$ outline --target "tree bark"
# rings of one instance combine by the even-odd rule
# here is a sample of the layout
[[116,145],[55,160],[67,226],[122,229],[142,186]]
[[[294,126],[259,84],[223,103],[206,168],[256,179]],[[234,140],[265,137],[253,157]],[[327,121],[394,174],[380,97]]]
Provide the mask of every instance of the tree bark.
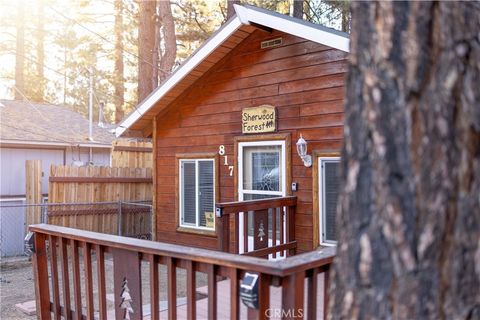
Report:
[[141,102],[151,93],[156,86],[154,83],[153,72],[153,68],[158,67],[153,64],[153,60],[155,29],[156,5],[156,1],[139,1],[139,39],[138,46],[139,50],[138,93],[138,101]]
[[44,101],[45,91],[44,62],[45,59],[44,46],[45,33],[44,28],[44,0],[37,0],[37,44],[36,48],[37,54],[37,83],[35,84],[37,87],[35,101],[42,102]]
[[235,4],[240,5],[240,0],[227,0],[227,20],[233,16],[235,15],[234,3]]
[[335,261],[329,313],[332,319],[376,318],[381,319],[480,319],[480,89],[480,4],[476,2],[363,2],[352,1],[352,18],[351,50],[346,89],[345,122],[345,139],[342,154],[342,192],[339,199],[337,228],[339,236],[337,257]]
[[123,49],[123,0],[115,0],[114,4],[115,18],[114,26],[115,40],[115,76],[114,83],[115,105],[115,123],[119,123],[123,119],[124,115],[124,95],[125,91],[124,84],[124,72]]
[[303,1],[304,0],[294,0],[293,3],[293,17],[301,19],[303,19],[304,10]]
[[25,91],[24,70],[25,66],[24,60],[25,52],[25,39],[24,35],[25,29],[25,21],[24,0],[18,0],[17,5],[16,45],[15,68],[15,85],[14,96],[16,100],[24,100],[23,94]]
[[159,20],[161,27],[161,33],[164,50],[159,49],[160,53],[159,78],[161,84],[169,75],[175,63],[177,49],[176,46],[176,38],[174,21],[173,16],[171,10],[171,5],[169,1],[159,1]]

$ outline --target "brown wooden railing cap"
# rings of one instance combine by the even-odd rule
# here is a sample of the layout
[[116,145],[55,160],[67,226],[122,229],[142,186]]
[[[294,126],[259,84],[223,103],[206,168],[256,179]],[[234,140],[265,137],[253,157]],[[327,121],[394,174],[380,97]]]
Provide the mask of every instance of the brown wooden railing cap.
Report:
[[167,256],[179,259],[190,260],[197,262],[235,268],[247,271],[256,272],[283,277],[298,272],[331,264],[335,255],[335,248],[327,248],[317,251],[310,252],[302,254],[279,261],[273,261],[257,258],[204,249],[188,247],[184,246],[117,236],[45,224],[29,225],[29,231],[36,233],[44,234],[61,237],[103,246],[110,247],[163,256]]
[[231,202],[217,203],[215,208],[221,208],[223,214],[228,214],[249,211],[261,210],[271,208],[276,208],[286,206],[295,206],[297,202],[297,196],[288,196],[286,197],[270,198],[266,199],[254,200]]

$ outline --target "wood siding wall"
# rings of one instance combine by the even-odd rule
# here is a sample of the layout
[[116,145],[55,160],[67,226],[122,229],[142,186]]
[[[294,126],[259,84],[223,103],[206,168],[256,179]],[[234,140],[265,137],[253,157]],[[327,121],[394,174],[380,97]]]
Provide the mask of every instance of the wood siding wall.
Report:
[[[296,153],[295,144],[301,133],[308,142],[309,154],[314,150],[340,150],[343,133],[343,100],[347,53],[296,37],[275,31],[271,34],[259,29],[247,38],[179,98],[162,114],[157,117],[156,154],[157,240],[207,248],[217,248],[216,238],[176,231],[176,210],[175,155],[181,153],[193,153],[218,152],[219,145],[224,145],[229,164],[235,166],[234,173],[238,172],[238,164],[234,156],[234,138],[242,136],[241,123],[241,109],[266,104],[277,106],[277,132],[290,134],[292,143],[290,151],[292,163],[287,169],[293,180],[298,183],[298,191],[292,193],[288,184],[287,193],[298,197],[296,220],[296,232],[299,251],[313,250],[315,236],[312,207],[312,168],[306,168]],[[222,156],[219,175],[220,202],[236,200],[235,177],[229,175],[229,167],[224,165]],[[260,50],[260,41],[280,37],[284,38],[281,46]]]

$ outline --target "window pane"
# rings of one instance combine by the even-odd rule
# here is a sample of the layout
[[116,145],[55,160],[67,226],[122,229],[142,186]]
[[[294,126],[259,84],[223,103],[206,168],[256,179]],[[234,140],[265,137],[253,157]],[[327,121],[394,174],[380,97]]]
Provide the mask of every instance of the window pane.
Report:
[[281,146],[253,146],[251,147],[244,147],[243,152],[243,189],[248,190],[277,191],[281,191],[281,183],[282,179],[281,174]]
[[[200,226],[207,226],[205,214],[207,212],[211,213],[212,216],[214,212],[214,174],[213,161],[198,161],[199,175],[199,197],[198,206],[199,222]],[[214,226],[209,225],[210,228]]]
[[338,197],[339,185],[339,162],[324,162],[324,190],[324,199],[325,231],[325,240],[332,241],[337,241],[336,230],[336,210]]
[[184,223],[189,224],[196,224],[195,211],[196,202],[195,195],[196,191],[195,190],[195,161],[190,161],[188,162],[182,162],[182,184],[181,188],[182,196],[182,219]]

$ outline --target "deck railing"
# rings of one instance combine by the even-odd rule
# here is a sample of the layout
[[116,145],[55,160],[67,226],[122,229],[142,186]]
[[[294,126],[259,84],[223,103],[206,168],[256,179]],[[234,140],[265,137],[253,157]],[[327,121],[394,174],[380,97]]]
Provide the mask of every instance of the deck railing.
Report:
[[[159,283],[166,283],[168,303],[165,318],[172,319],[181,318],[196,319],[197,315],[196,278],[196,272],[207,274],[208,319],[216,319],[219,308],[228,308],[228,318],[263,319],[270,315],[277,315],[283,318],[306,316],[310,319],[317,319],[317,307],[323,306],[323,313],[327,311],[329,272],[335,249],[329,248],[299,255],[278,261],[271,261],[264,259],[221,252],[103,234],[56,226],[40,224],[28,227],[33,234],[33,263],[37,304],[37,314],[40,319],[53,319],[94,319],[107,319],[106,284],[106,257],[111,255],[113,263],[114,319],[143,319],[142,286],[142,261],[148,266],[147,279],[143,284],[149,286],[150,319],[160,319],[159,298]],[[258,274],[258,309],[247,308],[240,303],[239,290],[245,272]],[[185,269],[186,289],[186,314],[180,313],[176,298],[178,269]],[[219,294],[219,281],[230,282],[229,289]],[[166,266],[165,280],[159,279],[159,265]],[[274,314],[272,310],[271,299],[279,299],[279,304]],[[281,294],[269,294],[276,287],[280,287]],[[318,285],[321,280],[320,273],[324,273],[324,286]],[[228,303],[219,303],[219,298],[228,299]],[[98,294],[94,302],[94,289]]]
[[221,251],[260,257],[271,257],[276,258],[295,254],[297,244],[295,240],[295,214],[297,199],[295,196],[236,202],[220,203],[216,204],[216,215],[217,219],[219,248]]

